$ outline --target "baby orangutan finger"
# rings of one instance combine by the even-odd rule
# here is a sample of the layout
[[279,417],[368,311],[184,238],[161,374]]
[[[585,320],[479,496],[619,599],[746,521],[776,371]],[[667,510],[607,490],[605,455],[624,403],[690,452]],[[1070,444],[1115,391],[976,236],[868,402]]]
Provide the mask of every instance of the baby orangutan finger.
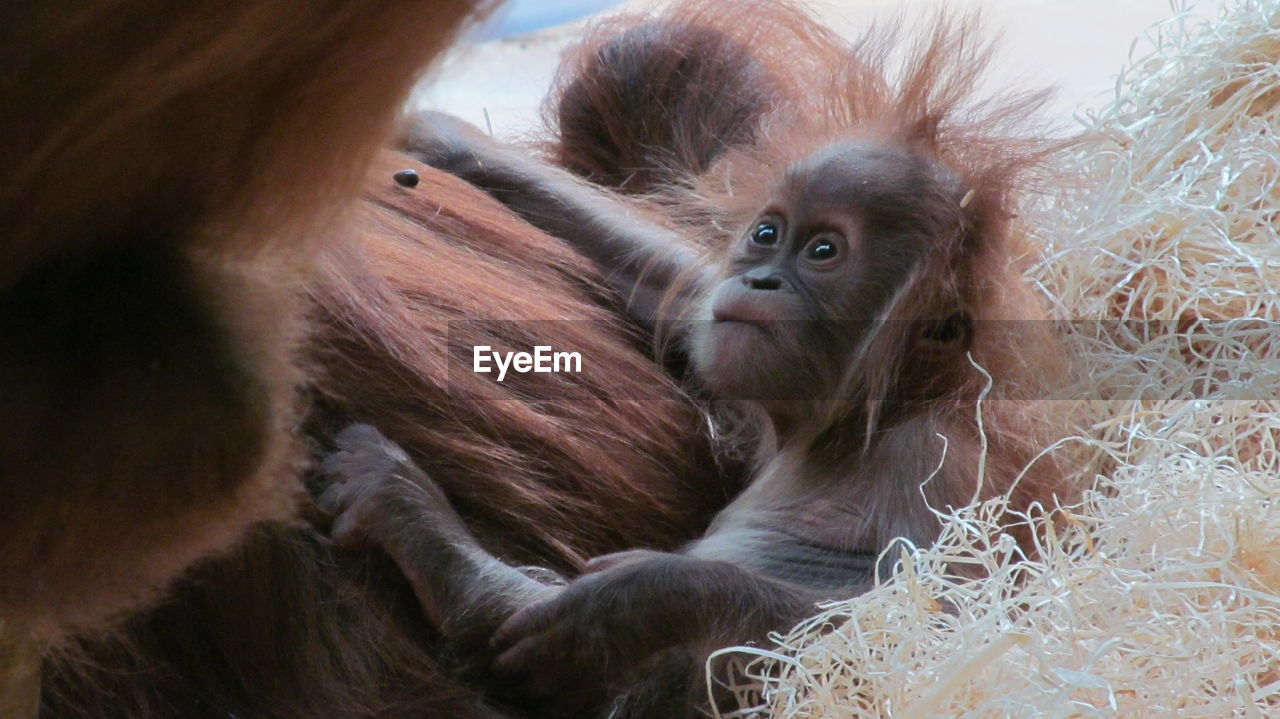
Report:
[[583,575],[597,573],[621,565],[650,558],[661,553],[643,549],[616,552],[598,556],[591,559],[584,565],[581,572]]
[[378,543],[392,534],[395,527],[426,512],[432,503],[448,506],[441,490],[414,465],[402,449],[369,425],[353,425],[340,432],[335,439],[338,449],[320,460],[320,473],[329,483],[316,498],[316,506],[332,515],[331,537],[338,544]]
[[359,509],[360,498],[365,488],[356,482],[338,482],[329,485],[316,499],[316,505],[334,517],[330,527],[330,537],[337,545],[358,545],[364,541],[363,523]]
[[372,425],[356,423],[344,428],[335,438],[335,445],[341,450],[351,451],[367,445],[388,443],[385,437]]
[[540,634],[522,638],[513,645],[497,655],[493,662],[493,668],[497,671],[508,675],[532,678],[533,674],[530,668],[531,662],[538,657],[543,647],[545,635]]
[[578,653],[578,643],[573,635],[555,626],[548,631],[524,638],[495,658],[492,666],[494,671],[522,684],[525,691],[536,696],[553,698],[558,702],[567,701],[581,683],[589,680],[596,670],[603,670],[603,663],[589,659],[591,652]]
[[504,652],[530,636],[544,631],[552,625],[560,609],[562,593],[556,593],[553,597],[535,602],[524,607],[514,613],[495,631],[490,640],[491,647],[500,652]]

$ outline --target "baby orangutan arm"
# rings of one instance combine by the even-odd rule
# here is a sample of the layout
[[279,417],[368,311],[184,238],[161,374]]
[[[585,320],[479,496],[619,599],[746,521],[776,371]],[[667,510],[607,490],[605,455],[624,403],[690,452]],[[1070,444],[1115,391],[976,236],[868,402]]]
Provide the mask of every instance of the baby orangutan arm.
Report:
[[448,501],[440,487],[412,462],[402,449],[368,425],[352,425],[336,436],[337,450],[325,458],[321,470],[331,482],[320,494],[316,503],[334,516],[329,532],[336,543],[353,547],[371,545],[382,548],[402,571],[417,596],[427,619],[442,632],[451,654],[462,660],[461,671],[488,669],[488,640],[494,629],[514,611],[558,586],[554,583],[541,583],[486,553]]
[[650,323],[661,297],[678,278],[705,264],[687,242],[671,230],[649,220],[622,199],[589,185],[568,172],[527,156],[484,135],[479,129],[447,114],[429,112],[418,115],[401,140],[404,150],[426,164],[450,172],[490,193],[522,218],[547,233],[563,239],[597,264],[626,301],[628,313],[641,322]]
[[355,425],[338,436],[338,450],[324,461],[324,472],[335,481],[319,496],[319,505],[334,514],[332,534],[336,542],[352,545],[369,544],[381,547],[397,563],[415,591],[429,620],[438,628],[465,670],[482,677],[491,662],[499,674],[524,680],[524,689],[569,711],[600,704],[635,679],[636,669],[665,649],[680,646],[705,650],[760,638],[772,630],[784,628],[807,615],[820,595],[799,586],[771,579],[729,561],[638,549],[599,557],[586,565],[584,574],[566,586],[540,582],[493,557],[479,545],[438,487],[395,445],[369,426]]
[[770,631],[786,627],[810,613],[816,598],[799,587],[783,584],[728,562],[653,551],[638,550],[600,558],[609,566],[596,572],[589,563],[586,572],[561,591],[536,600],[513,614],[493,636],[492,644],[499,653],[494,666],[499,671],[527,679],[530,690],[539,695],[560,697],[585,681],[630,679],[636,666],[661,651],[677,645],[710,649],[764,637]]

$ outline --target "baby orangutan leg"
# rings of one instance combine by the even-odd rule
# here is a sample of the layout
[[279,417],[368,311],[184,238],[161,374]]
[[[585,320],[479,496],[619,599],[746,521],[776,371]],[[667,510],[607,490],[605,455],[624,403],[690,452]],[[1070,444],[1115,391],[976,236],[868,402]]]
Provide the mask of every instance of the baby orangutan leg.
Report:
[[324,459],[321,470],[330,482],[316,502],[333,516],[331,535],[336,543],[351,546],[373,545],[382,548],[400,568],[418,597],[427,618],[439,629],[454,657],[469,668],[486,667],[491,656],[487,640],[494,630],[517,610],[558,589],[555,583],[541,583],[494,557],[482,547],[449,502],[441,488],[415,465],[404,451],[369,425],[353,425],[337,435],[337,450]]

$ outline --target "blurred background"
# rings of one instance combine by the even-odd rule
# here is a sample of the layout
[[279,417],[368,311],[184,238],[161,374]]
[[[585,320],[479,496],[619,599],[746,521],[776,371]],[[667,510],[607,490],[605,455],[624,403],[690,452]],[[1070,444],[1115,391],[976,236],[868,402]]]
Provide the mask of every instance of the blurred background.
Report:
[[[943,4],[950,10],[981,9],[989,30],[1002,38],[990,80],[997,87],[1037,88],[1052,84],[1060,90],[1049,112],[1068,129],[1076,112],[1100,105],[1112,93],[1116,76],[1133,52],[1141,57],[1161,30],[1160,24],[1181,11],[1210,18],[1217,16],[1222,0],[950,0]],[[449,111],[502,137],[518,137],[537,130],[539,105],[548,89],[562,49],[574,40],[594,15],[659,8],[663,0],[510,0],[493,18],[473,31],[445,62],[442,72],[427,80],[414,95],[413,105]],[[939,7],[939,0],[813,0],[804,3],[835,30],[854,37],[874,19],[903,14],[909,24]]]

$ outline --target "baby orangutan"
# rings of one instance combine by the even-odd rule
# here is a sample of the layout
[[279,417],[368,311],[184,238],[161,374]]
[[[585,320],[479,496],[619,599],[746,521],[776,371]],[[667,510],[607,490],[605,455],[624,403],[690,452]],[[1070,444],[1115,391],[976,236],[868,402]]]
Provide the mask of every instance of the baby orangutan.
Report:
[[714,519],[703,537],[672,553],[636,549],[595,558],[570,582],[543,580],[500,561],[479,545],[438,487],[397,448],[367,425],[347,429],[324,469],[335,480],[319,501],[336,516],[332,532],[339,542],[365,541],[381,547],[398,563],[465,673],[509,678],[543,703],[536,709],[575,716],[686,716],[695,711],[699,674],[709,653],[719,647],[761,640],[812,613],[815,602],[855,595],[874,581],[879,557],[897,537],[922,546],[937,538],[936,509],[1007,494],[1010,507],[1020,512],[1060,491],[1060,468],[1041,457],[1045,414],[1035,400],[1057,373],[1058,350],[1041,322],[1005,322],[1041,317],[1013,262],[1006,207],[1014,173],[1027,159],[966,142],[947,121],[961,93],[946,82],[971,83],[973,74],[948,75],[943,68],[962,42],[940,30],[911,62],[900,88],[869,77],[876,63],[839,63],[854,111],[819,110],[780,102],[740,147],[725,147],[712,167],[689,178],[690,191],[669,188],[690,210],[680,232],[647,218],[642,206],[508,148],[445,116],[423,116],[408,137],[409,152],[486,190],[534,225],[565,240],[602,267],[634,320],[670,335],[688,358],[690,378],[710,399],[738,404],[760,440],[749,486]]

